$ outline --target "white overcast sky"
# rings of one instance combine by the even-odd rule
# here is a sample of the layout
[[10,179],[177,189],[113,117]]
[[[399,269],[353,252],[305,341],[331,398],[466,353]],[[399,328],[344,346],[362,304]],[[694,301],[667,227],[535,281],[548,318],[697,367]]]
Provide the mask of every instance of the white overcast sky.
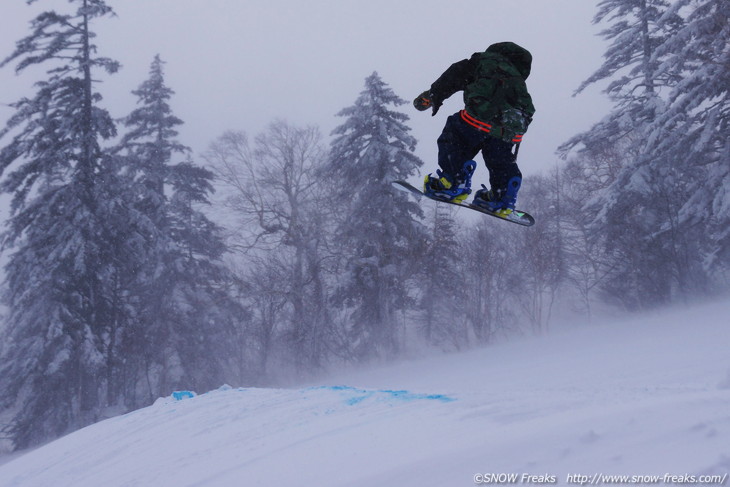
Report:
[[[496,42],[511,40],[532,51],[534,62],[528,85],[538,111],[522,146],[519,161],[525,176],[556,165],[555,148],[572,135],[588,128],[605,113],[610,105],[596,86],[575,98],[571,96],[577,85],[600,66],[606,43],[596,35],[602,27],[591,25],[597,0],[108,0],[118,17],[100,19],[93,25],[100,54],[122,62],[122,72],[110,77],[98,74],[104,105],[116,117],[124,116],[134,107],[135,99],[130,93],[146,78],[151,60],[158,52],[166,63],[166,83],[177,92],[171,103],[176,114],[185,121],[179,139],[198,154],[227,129],[243,130],[252,135],[262,131],[271,120],[281,118],[295,124],[318,124],[326,137],[343,120],[334,114],[352,104],[363,88],[364,79],[375,70],[407,104],[400,108],[411,117],[412,134],[419,140],[417,155],[425,161],[424,173],[436,168],[436,139],[448,115],[462,108],[460,93],[450,98],[436,117],[415,111],[409,103],[451,64]],[[2,0],[0,8],[0,58],[10,55],[17,40],[29,33],[28,21],[42,10],[71,11],[68,0],[40,0],[27,7],[25,0]],[[12,114],[6,104],[33,93],[32,83],[42,76],[37,70],[16,75],[12,64],[0,70],[0,125]],[[487,179],[482,166],[477,182]]]

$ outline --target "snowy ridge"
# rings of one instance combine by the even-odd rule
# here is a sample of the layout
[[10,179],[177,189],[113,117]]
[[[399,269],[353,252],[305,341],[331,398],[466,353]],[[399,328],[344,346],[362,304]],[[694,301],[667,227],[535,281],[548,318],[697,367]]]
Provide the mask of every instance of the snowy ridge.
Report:
[[626,484],[642,476],[655,476],[657,485],[673,484],[671,479],[717,474],[716,486],[730,473],[730,342],[730,304],[722,303],[646,316],[630,322],[578,328],[546,337],[524,339],[470,352],[436,357],[358,372],[344,372],[325,381],[329,384],[293,389],[222,388],[201,395],[183,390],[149,407],[90,426],[0,466],[0,486],[318,486],[468,486],[498,475],[518,474],[514,483],[607,484],[614,475],[624,476]]

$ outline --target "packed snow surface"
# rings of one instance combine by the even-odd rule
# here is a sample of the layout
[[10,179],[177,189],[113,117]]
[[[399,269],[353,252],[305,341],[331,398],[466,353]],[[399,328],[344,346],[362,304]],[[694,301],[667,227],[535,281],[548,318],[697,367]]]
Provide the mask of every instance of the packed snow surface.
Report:
[[184,390],[141,410],[95,424],[0,465],[0,487],[65,486],[399,486],[466,486],[485,483],[521,484],[585,484],[730,485],[730,303],[717,303],[598,325],[586,325],[536,338],[524,338],[463,353],[443,355],[356,372],[343,372],[317,385],[292,389],[224,388],[198,395]]

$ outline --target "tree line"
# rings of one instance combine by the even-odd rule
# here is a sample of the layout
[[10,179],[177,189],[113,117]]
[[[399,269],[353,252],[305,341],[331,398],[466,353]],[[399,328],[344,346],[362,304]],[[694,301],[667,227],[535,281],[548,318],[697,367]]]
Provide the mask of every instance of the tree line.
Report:
[[727,6],[717,1],[604,0],[595,20],[612,24],[603,35],[612,42],[605,63],[587,83],[611,79],[607,92],[617,107],[595,127],[561,146],[565,161],[547,174],[527,176],[518,204],[535,215],[538,223],[529,230],[486,218],[464,225],[463,214],[446,205],[420,204],[386,182],[415,176],[424,164],[413,154],[417,143],[400,108],[405,102],[374,72],[353,104],[337,114],[341,122],[327,142],[316,126],[295,126],[277,119],[255,136],[233,131],[221,135],[198,157],[177,139],[180,120],[173,113],[161,58],[154,58],[147,78],[134,92],[138,106],[119,122],[112,119],[95,87],[95,72],[113,74],[120,65],[98,55],[90,25],[113,12],[104,0],[73,0],[74,13],[42,12],[2,66],[14,63],[18,72],[35,65],[46,67],[46,77],[35,85],[36,93],[13,104],[15,112],[0,133],[0,189],[13,199],[1,245],[8,259],[2,297],[7,308],[0,345],[0,423],[12,448],[26,448],[98,420],[147,405],[177,389],[211,390],[225,383],[246,386],[300,379],[343,363],[400,358],[429,346],[451,351],[484,344],[518,331],[547,332],[556,302],[588,316],[599,302],[635,311],[727,289],[728,247],[728,179],[727,112],[728,41]]

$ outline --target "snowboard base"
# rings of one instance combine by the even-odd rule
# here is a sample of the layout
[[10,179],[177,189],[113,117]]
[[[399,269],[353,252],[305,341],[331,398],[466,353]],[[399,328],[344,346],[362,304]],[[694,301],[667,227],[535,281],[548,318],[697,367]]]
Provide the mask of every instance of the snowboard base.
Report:
[[409,192],[418,198],[425,197],[435,201],[449,204],[473,210],[483,214],[523,226],[532,226],[535,222],[534,218],[526,212],[519,210],[515,210],[507,216],[494,213],[484,208],[465,202],[460,203],[441,199],[433,197],[427,195],[417,188],[405,181],[400,180],[396,180],[391,182],[394,187],[401,190]]

